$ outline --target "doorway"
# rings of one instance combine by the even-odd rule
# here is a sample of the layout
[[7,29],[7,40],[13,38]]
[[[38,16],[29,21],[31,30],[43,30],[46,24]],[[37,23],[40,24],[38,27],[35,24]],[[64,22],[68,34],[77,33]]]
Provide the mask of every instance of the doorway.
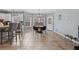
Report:
[[52,16],[47,16],[47,30],[49,30],[53,31],[54,27],[54,17]]

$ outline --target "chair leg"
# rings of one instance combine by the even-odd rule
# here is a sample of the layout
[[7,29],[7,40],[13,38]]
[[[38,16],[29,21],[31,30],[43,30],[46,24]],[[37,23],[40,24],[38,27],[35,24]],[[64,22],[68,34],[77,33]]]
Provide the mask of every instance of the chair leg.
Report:
[[8,32],[8,41],[9,39],[9,30]]
[[11,46],[11,42],[12,38],[10,40],[9,32],[8,30],[8,39],[10,43]]
[[11,32],[11,36],[12,36],[9,40],[10,40],[10,46],[12,44],[14,36],[13,36],[13,32]]
[[13,32],[12,33],[12,39],[10,39],[10,43],[11,45],[14,39],[15,39],[17,43],[17,35],[15,31]]
[[21,35],[19,32],[19,38],[20,40],[20,35]]
[[16,44],[17,42],[17,32],[16,34]]
[[2,39],[3,35],[1,30],[1,46],[3,43],[3,37]]
[[37,39],[36,36],[37,33],[34,31],[33,30],[33,34],[35,41]]

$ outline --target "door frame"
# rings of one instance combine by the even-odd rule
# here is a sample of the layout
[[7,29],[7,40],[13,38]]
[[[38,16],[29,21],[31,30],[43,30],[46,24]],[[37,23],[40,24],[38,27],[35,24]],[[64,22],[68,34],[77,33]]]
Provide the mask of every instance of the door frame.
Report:
[[48,16],[45,18],[47,18],[46,22],[47,24],[46,25],[48,26],[48,18],[51,18],[52,20],[52,30],[49,30],[47,26],[47,31],[54,31],[54,16]]

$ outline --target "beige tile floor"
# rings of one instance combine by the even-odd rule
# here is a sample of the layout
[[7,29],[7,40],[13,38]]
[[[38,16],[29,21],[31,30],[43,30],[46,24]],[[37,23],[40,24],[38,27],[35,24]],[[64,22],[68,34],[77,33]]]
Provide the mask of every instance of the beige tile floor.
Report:
[[30,30],[31,31],[25,31],[24,36],[23,35],[21,39],[18,39],[18,41],[16,44],[15,40],[14,40],[12,45],[11,45],[8,43],[3,44],[2,47],[0,44],[0,49],[3,50],[16,50],[14,49],[19,50],[73,50],[73,49],[76,44],[72,42],[65,38],[64,38],[56,33],[49,31],[46,32],[46,34],[44,34],[41,36],[40,34],[36,33],[35,32]]

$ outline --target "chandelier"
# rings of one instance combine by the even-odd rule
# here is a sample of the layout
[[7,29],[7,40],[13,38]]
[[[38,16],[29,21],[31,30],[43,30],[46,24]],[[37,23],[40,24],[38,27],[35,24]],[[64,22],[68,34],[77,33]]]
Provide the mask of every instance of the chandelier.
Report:
[[38,22],[41,23],[41,16],[40,9],[38,9]]

